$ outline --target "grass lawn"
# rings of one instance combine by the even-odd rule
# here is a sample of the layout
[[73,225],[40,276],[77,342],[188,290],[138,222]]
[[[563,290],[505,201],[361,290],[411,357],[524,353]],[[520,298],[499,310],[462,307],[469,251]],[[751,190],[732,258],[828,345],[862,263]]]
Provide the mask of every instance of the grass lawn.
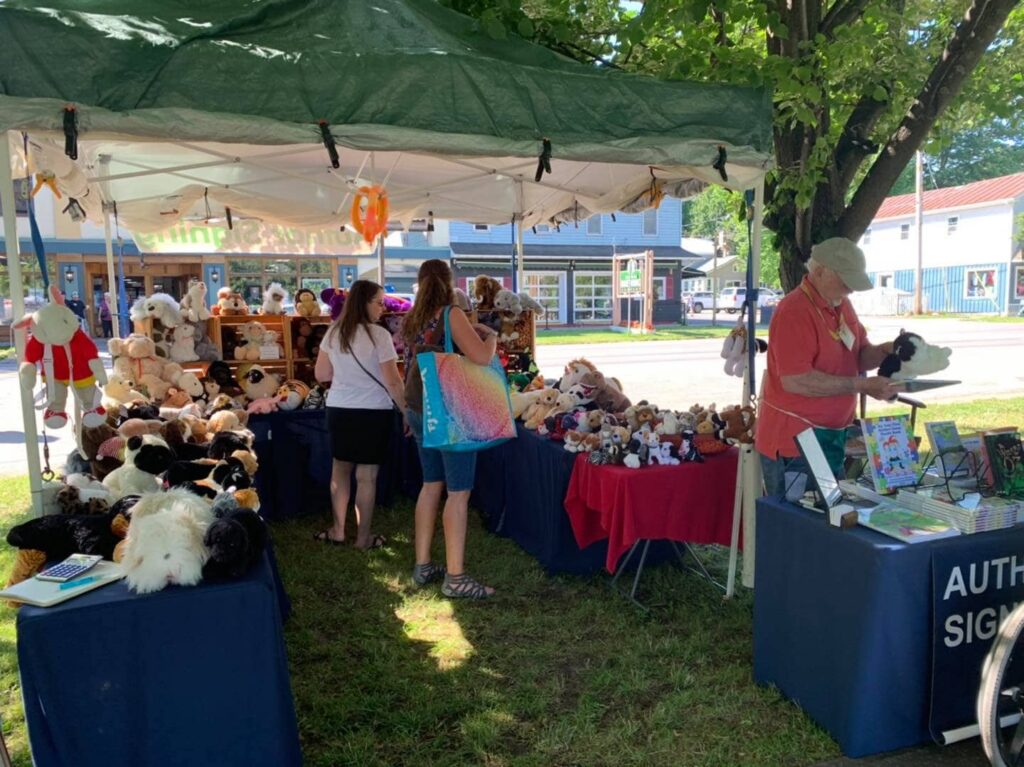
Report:
[[[723,318],[718,327],[704,326],[682,326],[658,327],[654,332],[641,335],[613,331],[606,328],[556,328],[549,330],[538,327],[536,335],[536,345],[584,344],[662,341],[719,338],[727,336],[736,322]],[[758,335],[767,336],[767,327],[758,331]]]
[[7,347],[0,347],[0,361],[8,359],[15,358],[16,354],[16,350],[12,345]]
[[[931,450],[924,424],[933,421],[953,421],[957,423],[958,430],[963,433],[1004,426],[1016,426],[1024,432],[1024,398],[1012,398],[1010,399],[988,399],[971,402],[943,403],[934,404],[918,411],[916,434],[922,437],[921,450]],[[910,410],[909,406],[903,405],[888,407],[877,406],[877,402],[869,401],[867,413],[868,417],[896,414],[909,414]]]
[[[378,512],[375,528],[390,538],[389,547],[372,553],[314,543],[310,537],[327,522],[324,514],[272,525],[281,572],[294,609],[285,632],[305,762],[309,766],[484,765],[491,767],[546,767],[550,765],[628,765],[659,767],[803,766],[838,757],[837,744],[775,691],[756,687],[752,680],[752,593],[742,589],[732,602],[694,575],[663,566],[646,571],[640,590],[653,609],[647,616],[610,591],[606,574],[585,578],[549,576],[512,542],[486,533],[472,512],[468,545],[470,571],[498,589],[500,595],[491,602],[468,604],[442,599],[438,587],[412,588],[412,506],[406,501]],[[0,606],[0,716],[17,765],[29,765],[17,674],[13,610]],[[963,431],[1008,424],[1024,425],[1024,398],[932,406],[920,414],[920,420],[956,420]],[[27,479],[0,479],[0,519],[5,530],[26,512]],[[710,570],[724,579],[727,552],[709,548]],[[0,569],[9,569],[12,554],[0,546]],[[902,409],[871,408],[869,416]]]

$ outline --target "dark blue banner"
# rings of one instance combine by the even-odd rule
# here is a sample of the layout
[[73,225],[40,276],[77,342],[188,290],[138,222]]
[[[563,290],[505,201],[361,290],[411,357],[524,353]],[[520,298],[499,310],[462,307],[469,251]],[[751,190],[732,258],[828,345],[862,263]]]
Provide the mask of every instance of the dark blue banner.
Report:
[[1018,602],[1024,601],[1024,528],[1018,527],[1007,530],[970,536],[973,546],[963,546],[963,537],[935,543],[932,555],[933,613],[932,685],[929,725],[932,736],[938,742],[944,742],[943,733],[976,723],[975,707],[982,665],[1004,619]]

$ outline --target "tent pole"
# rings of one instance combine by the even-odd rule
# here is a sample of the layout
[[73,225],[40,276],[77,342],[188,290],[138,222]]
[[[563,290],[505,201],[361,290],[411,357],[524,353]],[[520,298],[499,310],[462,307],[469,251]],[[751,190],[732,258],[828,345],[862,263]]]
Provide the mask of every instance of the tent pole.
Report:
[[522,291],[526,291],[525,280],[524,247],[524,224],[523,220],[524,202],[523,181],[518,181],[516,190],[517,206],[516,225],[517,231],[516,235],[517,269],[516,278],[514,287],[516,292]]
[[[741,526],[741,514],[743,507],[743,480],[747,455],[745,451],[741,448],[737,461],[735,485],[733,515],[726,592],[726,598],[731,599],[735,593],[735,583],[738,561],[738,552],[739,534]],[[744,388],[749,387],[747,370],[744,375]]]
[[[15,322],[25,315],[25,293],[21,271],[15,196],[11,166],[10,142],[11,136],[9,132],[0,132],[0,203],[5,213],[3,217],[5,243],[12,307],[12,317]],[[33,393],[19,385],[32,508],[35,516],[42,516],[42,480],[35,412],[33,404]],[[15,329],[13,337],[19,359],[25,347],[26,337],[25,329]]]
[[[744,551],[743,584],[749,588],[754,588],[755,546],[755,527],[756,501],[762,494],[762,483],[760,463],[751,446],[741,448],[750,455],[745,463],[743,513]],[[762,238],[762,226],[764,202],[764,178],[762,177],[754,188],[753,220],[751,242],[751,252],[748,261],[748,279],[756,286],[760,281],[760,253]],[[745,380],[744,403],[752,403],[756,397],[755,351],[753,347],[756,305],[750,307],[748,319],[748,334],[750,353],[748,360],[748,369],[749,377]],[[753,295],[748,291],[747,296]]]
[[113,256],[112,237],[110,214],[106,209],[106,204],[104,204],[104,233],[108,280],[108,289],[113,305],[108,307],[111,314],[113,338],[120,338],[120,309],[118,301],[118,294]]
[[383,288],[386,285],[385,272],[385,237],[383,232],[379,237],[378,250],[378,272],[380,283]]

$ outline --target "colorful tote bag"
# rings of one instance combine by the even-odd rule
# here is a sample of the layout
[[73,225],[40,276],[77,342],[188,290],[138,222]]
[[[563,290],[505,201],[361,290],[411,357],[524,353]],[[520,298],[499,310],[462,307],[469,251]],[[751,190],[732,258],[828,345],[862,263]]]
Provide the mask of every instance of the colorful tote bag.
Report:
[[517,436],[514,423],[506,374],[496,356],[488,365],[478,365],[453,350],[449,317],[450,307],[444,310],[445,352],[423,352],[416,355],[423,385],[423,446],[440,450],[465,452],[484,450]]

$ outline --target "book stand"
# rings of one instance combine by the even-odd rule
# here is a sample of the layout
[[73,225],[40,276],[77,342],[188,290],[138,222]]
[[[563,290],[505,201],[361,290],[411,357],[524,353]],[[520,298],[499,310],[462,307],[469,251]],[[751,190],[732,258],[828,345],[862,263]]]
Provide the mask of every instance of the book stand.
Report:
[[[951,456],[956,452],[961,452],[961,458],[955,465],[947,470],[946,463],[937,463],[937,459],[944,456],[936,452],[931,454],[923,466],[921,474],[915,486],[916,489],[925,486],[925,479],[931,476],[936,476],[941,479],[945,490],[951,500],[958,502],[971,492],[979,492],[986,497],[992,494],[991,490],[985,483],[983,479],[983,466],[979,466],[977,458],[970,450],[952,451],[945,456]],[[973,480],[976,490],[956,486],[952,484],[951,480],[965,478]],[[940,473],[936,475],[929,475],[928,470],[932,465],[940,469]],[[957,472],[962,468],[967,469],[967,474],[957,478]],[[954,486],[962,494],[958,497],[954,490]],[[927,486],[934,486],[933,483]]]

